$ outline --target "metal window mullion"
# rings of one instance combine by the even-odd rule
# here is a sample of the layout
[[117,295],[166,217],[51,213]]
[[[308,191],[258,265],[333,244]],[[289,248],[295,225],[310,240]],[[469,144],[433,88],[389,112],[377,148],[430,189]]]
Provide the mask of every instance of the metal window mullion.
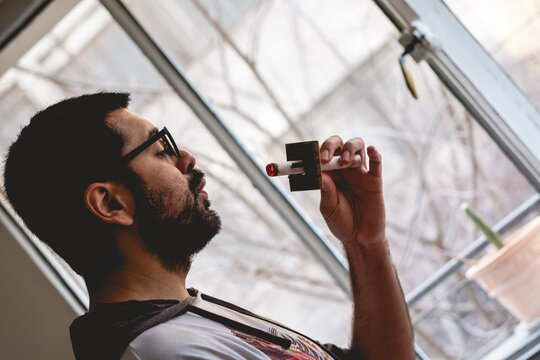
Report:
[[209,104],[192,85],[178,66],[172,62],[134,17],[120,0],[100,0],[103,5],[109,12],[114,19],[147,57],[158,71],[201,121],[269,203],[319,261],[342,290],[350,297],[351,293],[348,271],[348,266],[340,253],[306,218],[299,209],[293,203],[291,198],[278,187],[268,180],[267,176],[254,159],[240,143]]

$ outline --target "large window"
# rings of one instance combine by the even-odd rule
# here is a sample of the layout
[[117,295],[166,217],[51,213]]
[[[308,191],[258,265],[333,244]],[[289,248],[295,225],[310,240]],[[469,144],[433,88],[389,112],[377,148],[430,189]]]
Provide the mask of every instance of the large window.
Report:
[[[153,1],[126,1],[126,6],[214,108],[230,130],[263,168],[267,162],[285,160],[284,143],[325,138],[336,133],[345,138],[360,136],[382,152],[389,239],[394,260],[406,294],[477,237],[478,233],[460,209],[461,202],[468,202],[494,224],[536,192],[485,132],[424,63],[410,65],[420,98],[415,101],[407,90],[397,60],[403,50],[397,41],[399,34],[376,5],[368,1],[274,1],[270,0],[184,1],[157,0]],[[352,303],[220,146],[97,0],[84,0],[14,66],[0,78],[0,146],[5,150],[32,113],[67,96],[102,90],[129,91],[134,97],[132,109],[160,127],[166,124],[179,144],[197,156],[198,166],[207,173],[209,198],[224,220],[224,230],[195,261],[187,284],[287,324],[322,341],[348,345]],[[516,320],[475,286],[466,281],[461,270],[410,309],[418,343],[433,358],[475,358],[486,352],[513,330]],[[337,248],[340,244],[327,230],[318,212],[318,192],[293,193],[293,201]],[[532,61],[519,58],[533,55],[516,52],[514,61],[529,61],[531,66],[518,69],[520,79],[538,78]],[[508,44],[494,37],[493,48],[502,49]],[[288,192],[286,179],[271,179]],[[527,83],[533,96],[536,92],[533,81]],[[484,6],[497,8],[499,1]]]

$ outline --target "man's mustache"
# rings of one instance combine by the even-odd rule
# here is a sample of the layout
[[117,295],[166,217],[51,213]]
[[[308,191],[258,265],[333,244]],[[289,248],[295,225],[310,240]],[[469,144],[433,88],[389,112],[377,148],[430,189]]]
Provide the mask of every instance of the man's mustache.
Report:
[[191,169],[191,177],[189,181],[189,187],[192,193],[196,194],[196,190],[199,186],[202,180],[205,176],[205,174],[203,171],[196,168]]

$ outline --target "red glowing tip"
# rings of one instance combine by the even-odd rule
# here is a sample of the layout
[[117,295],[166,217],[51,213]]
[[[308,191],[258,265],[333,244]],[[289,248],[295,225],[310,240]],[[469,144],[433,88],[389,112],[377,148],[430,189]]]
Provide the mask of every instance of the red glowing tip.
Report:
[[273,163],[271,163],[266,166],[266,171],[268,176],[277,176],[278,171],[277,164]]

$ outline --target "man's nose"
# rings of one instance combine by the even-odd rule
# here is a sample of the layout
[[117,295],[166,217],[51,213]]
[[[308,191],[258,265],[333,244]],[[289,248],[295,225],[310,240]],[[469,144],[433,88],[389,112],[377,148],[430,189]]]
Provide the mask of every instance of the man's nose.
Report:
[[177,168],[184,174],[188,173],[189,172],[195,167],[196,163],[196,159],[192,154],[187,151],[183,150],[179,150],[180,156],[179,160],[178,158],[177,161]]

